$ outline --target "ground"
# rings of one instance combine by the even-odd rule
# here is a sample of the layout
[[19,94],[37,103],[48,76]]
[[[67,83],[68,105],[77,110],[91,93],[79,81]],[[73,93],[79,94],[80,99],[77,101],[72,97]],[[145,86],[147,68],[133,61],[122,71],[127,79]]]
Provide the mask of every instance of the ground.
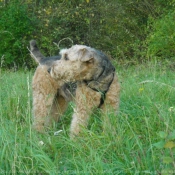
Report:
[[[164,147],[169,141],[174,142],[173,137],[173,131],[175,124],[175,105],[174,71],[160,63],[152,63],[126,67],[116,64],[121,85],[121,97],[120,110],[117,118],[111,113],[100,115],[97,111],[91,119],[87,130],[85,129],[82,137],[76,142],[69,139],[69,132],[73,103],[70,104],[69,108],[58,126],[56,126],[57,130],[50,132],[45,135],[38,134],[32,131],[31,126],[31,110],[32,106],[31,87],[31,80],[33,72],[24,73],[23,71],[16,72],[4,71],[0,70],[0,143],[0,156],[1,160],[0,169],[0,173],[14,173],[24,172],[25,174],[34,172],[72,174],[103,174],[132,174],[137,173],[143,174],[147,173],[154,174],[162,172],[170,172],[174,170],[173,148]],[[55,137],[54,132],[58,130],[64,130]],[[109,120],[104,122],[104,115],[109,115]]]

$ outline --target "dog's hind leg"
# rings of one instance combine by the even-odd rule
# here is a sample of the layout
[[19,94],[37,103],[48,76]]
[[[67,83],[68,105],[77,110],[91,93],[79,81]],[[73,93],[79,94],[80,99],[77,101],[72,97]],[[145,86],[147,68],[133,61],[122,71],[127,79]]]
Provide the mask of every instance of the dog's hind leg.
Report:
[[51,110],[52,105],[54,100],[55,95],[57,92],[58,86],[56,82],[51,78],[49,73],[47,71],[47,67],[43,66],[39,66],[37,69],[33,78],[32,86],[33,90],[33,111],[34,117],[33,126],[37,131],[42,132],[44,131],[44,126],[47,125],[47,117],[49,117]]
[[62,97],[58,92],[55,96],[55,97],[53,101],[52,107],[51,108],[49,117],[47,117],[47,119],[45,123],[45,125],[49,127],[49,126],[53,124],[53,122],[57,123],[60,118],[66,110],[68,106],[68,102],[66,101],[64,97]]

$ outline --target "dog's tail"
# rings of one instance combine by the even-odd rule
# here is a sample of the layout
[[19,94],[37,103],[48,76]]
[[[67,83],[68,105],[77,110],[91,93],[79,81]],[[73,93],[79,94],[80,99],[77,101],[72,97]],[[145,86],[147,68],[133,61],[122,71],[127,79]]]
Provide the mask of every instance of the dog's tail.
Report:
[[41,60],[45,58],[44,56],[40,51],[37,45],[35,40],[31,40],[30,43],[30,47],[31,57],[34,58],[37,63],[41,63]]

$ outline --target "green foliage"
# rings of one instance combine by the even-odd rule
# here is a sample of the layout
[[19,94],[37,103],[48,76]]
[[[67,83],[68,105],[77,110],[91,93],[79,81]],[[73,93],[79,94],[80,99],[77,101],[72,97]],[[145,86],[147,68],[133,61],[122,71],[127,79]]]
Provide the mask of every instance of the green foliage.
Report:
[[[161,160],[164,165],[164,167],[161,171],[162,174],[174,174],[175,162],[174,156],[175,152],[175,130],[174,130],[169,133],[162,131],[161,130],[158,134],[161,140],[161,141],[158,142],[152,145],[154,146],[158,149],[162,151],[163,154]],[[170,108],[170,112],[172,113],[174,109],[172,108]]]
[[33,24],[31,20],[29,19],[27,11],[27,5],[19,2],[20,1],[12,1],[7,5],[3,7],[0,8],[1,9],[0,16],[1,14],[0,23],[0,36],[1,40],[0,45],[0,56],[4,55],[4,66],[8,66],[9,67],[14,66],[14,64],[19,65],[21,65],[20,66],[24,64],[28,58],[27,59],[27,54],[28,52],[26,46],[28,44],[29,36],[31,37],[32,34],[35,28],[31,25]]
[[[9,1],[0,1],[0,37],[2,42],[0,44],[0,59],[4,54],[4,62],[3,66],[6,68],[10,68],[16,65],[21,67],[25,66],[30,67],[32,66],[31,59],[28,53],[27,47],[30,39],[36,39],[45,55],[53,55],[58,54],[59,50],[53,43],[53,42],[57,43],[65,38],[70,38],[74,44],[82,44],[89,45],[105,52],[109,55],[118,60],[142,61],[153,56],[158,56],[161,58],[169,58],[173,57],[174,33],[174,25],[173,21],[175,4],[174,0],[167,1],[163,0],[137,0],[139,1],[131,0],[112,0],[108,1],[104,0],[79,0],[75,1],[61,0],[58,1],[54,0],[49,1],[43,0],[38,0],[34,1],[30,0],[23,1],[15,0]],[[69,40],[65,40],[60,43],[60,48],[69,47],[73,44]]]
[[155,21],[154,20],[152,26],[151,24],[152,30],[152,31],[147,39],[148,47],[148,55],[151,56],[157,56],[160,58],[169,58],[174,57],[175,53],[175,25],[174,21],[175,15],[175,11],[171,11],[173,12],[170,12],[166,15],[159,19]]

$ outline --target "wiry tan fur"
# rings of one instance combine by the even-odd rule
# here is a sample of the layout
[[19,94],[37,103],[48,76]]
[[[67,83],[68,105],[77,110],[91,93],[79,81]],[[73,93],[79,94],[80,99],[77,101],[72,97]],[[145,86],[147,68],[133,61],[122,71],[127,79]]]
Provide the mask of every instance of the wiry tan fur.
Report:
[[50,75],[47,71],[47,67],[45,66],[38,66],[34,75],[32,84],[33,94],[33,106],[34,120],[33,127],[38,131],[43,132],[45,127],[49,127],[53,121],[56,122],[58,121],[60,115],[65,111],[67,107],[67,103],[65,98],[64,97],[60,95],[59,88],[61,87]]
[[[88,123],[88,120],[93,111],[93,109],[98,107],[101,96],[102,95],[98,92],[95,92],[95,91],[87,87],[84,83],[79,83],[76,92],[76,107],[72,118],[71,129],[71,137],[73,137],[76,135],[78,135],[81,130],[81,127],[86,127]],[[104,112],[108,112],[108,110],[113,110],[114,112],[117,111],[119,104],[119,85],[117,81],[118,81],[116,76],[115,75],[114,81],[111,85],[110,89],[109,90],[106,95],[105,103],[101,106],[101,108]]]
[[[120,88],[114,66],[110,62],[106,55],[99,51],[89,47],[81,45],[76,45],[68,49],[65,49],[61,51],[59,56],[48,57],[44,57],[40,52],[36,44],[36,41],[32,40],[30,43],[30,45],[32,56],[34,56],[36,61],[40,63],[35,72],[32,83],[33,95],[33,109],[34,119],[33,126],[36,130],[40,132],[44,132],[45,128],[49,128],[53,122],[58,122],[59,118],[64,112],[67,108],[68,102],[74,100],[76,105],[74,111],[71,124],[70,132],[71,138],[79,134],[81,130],[81,127],[86,127],[89,119],[94,109],[101,108],[105,113],[109,110],[117,111],[119,104],[119,98]],[[70,83],[76,85],[75,88],[69,87]]]
[[[81,127],[86,127],[88,122],[89,117],[91,114],[94,108],[96,108],[100,105],[100,101],[102,97],[100,91],[106,90],[107,88],[106,97],[103,104],[99,107],[106,112],[109,109],[117,111],[119,104],[119,96],[120,88],[116,74],[113,70],[113,67],[109,61],[106,56],[92,48],[86,46],[76,45],[71,48],[66,50],[61,51],[61,59],[55,62],[52,67],[51,71],[51,75],[58,83],[65,82],[74,81],[78,82],[77,85],[75,100],[76,106],[75,108],[71,125],[71,137],[78,135],[81,130]],[[93,90],[93,88],[98,89],[99,91]],[[103,72],[104,66],[105,68],[105,72]],[[88,80],[88,84],[84,82]]]

